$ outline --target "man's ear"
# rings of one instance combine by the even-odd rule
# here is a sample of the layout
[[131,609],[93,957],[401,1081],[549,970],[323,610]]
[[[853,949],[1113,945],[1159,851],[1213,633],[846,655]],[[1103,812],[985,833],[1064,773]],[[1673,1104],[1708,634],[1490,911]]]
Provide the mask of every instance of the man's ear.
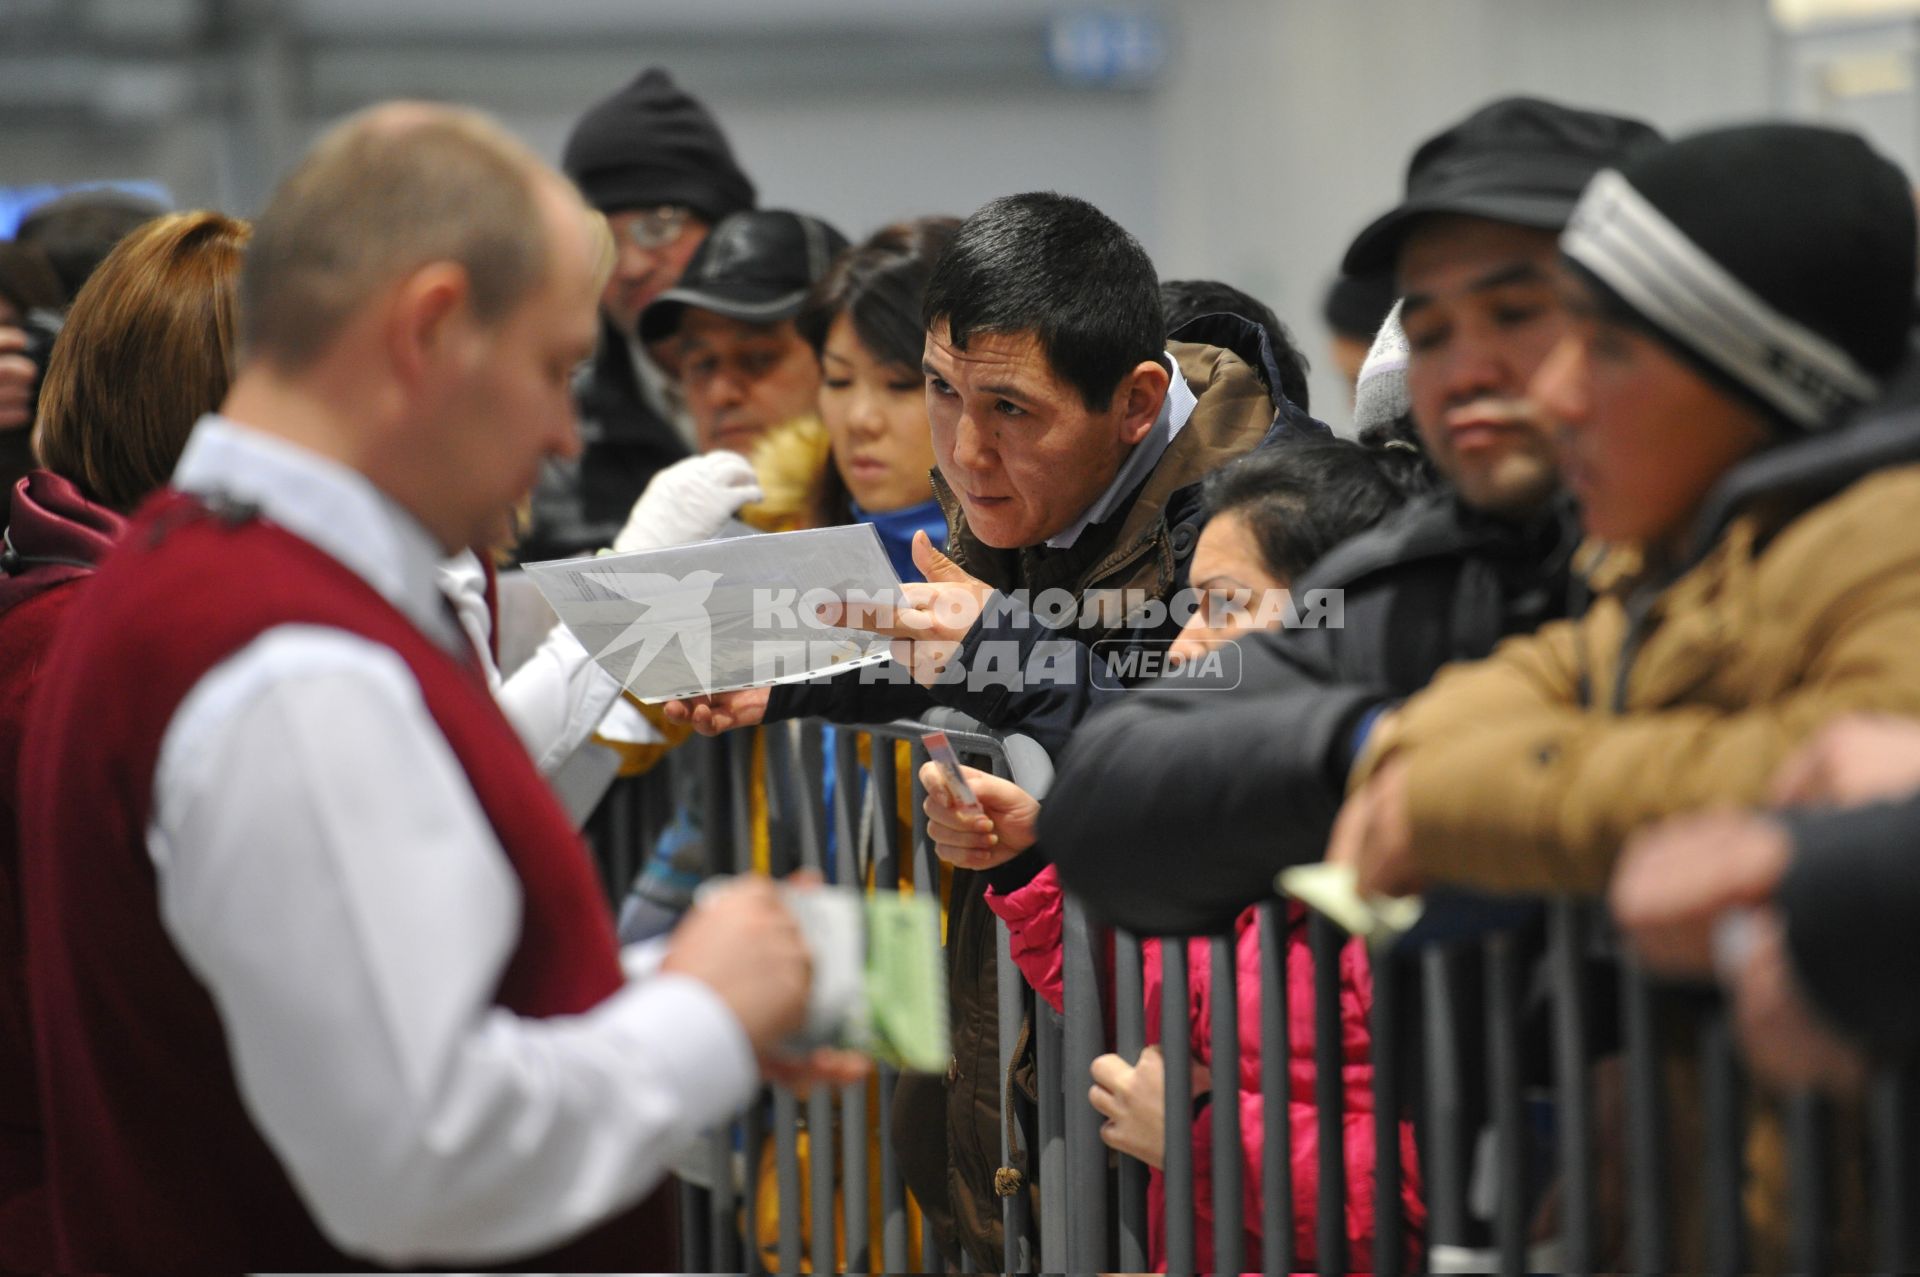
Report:
[[451,262],[435,262],[415,271],[396,286],[388,312],[387,337],[389,353],[397,375],[410,385],[418,382],[434,364],[450,356],[452,343],[464,334],[460,320],[466,315],[471,289],[466,269]]
[[1165,366],[1157,360],[1139,363],[1125,376],[1116,391],[1116,401],[1121,405],[1120,430],[1122,443],[1130,447],[1143,440],[1157,419],[1169,389],[1171,378]]

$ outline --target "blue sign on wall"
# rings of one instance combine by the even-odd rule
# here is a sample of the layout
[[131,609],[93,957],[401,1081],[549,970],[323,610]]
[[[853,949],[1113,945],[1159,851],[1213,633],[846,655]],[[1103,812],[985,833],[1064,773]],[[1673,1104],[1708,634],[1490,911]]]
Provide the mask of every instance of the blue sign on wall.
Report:
[[1150,84],[1164,67],[1169,57],[1169,38],[1166,23],[1151,13],[1093,9],[1059,15],[1049,22],[1047,46],[1048,66],[1059,79],[1077,85],[1108,88],[1140,88]]

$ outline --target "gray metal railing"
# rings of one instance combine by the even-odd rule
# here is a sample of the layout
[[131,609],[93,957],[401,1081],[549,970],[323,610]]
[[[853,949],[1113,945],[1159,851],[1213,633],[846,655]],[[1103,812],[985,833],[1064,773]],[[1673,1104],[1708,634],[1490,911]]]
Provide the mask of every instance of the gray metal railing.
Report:
[[[1216,937],[1203,946],[1212,1018],[1194,1031],[1188,942],[1159,941],[1160,1023],[1148,1025],[1143,941],[1097,928],[1071,899],[1063,912],[1064,1017],[1031,993],[1012,961],[1004,923],[995,946],[1001,1099],[1021,1120],[1000,1126],[1001,1163],[1019,1167],[1034,1187],[1000,1197],[1006,1271],[1144,1271],[1163,1255],[1167,1272],[1196,1272],[1204,1249],[1217,1271],[1243,1271],[1257,1242],[1261,1271],[1437,1271],[1737,1271],[1760,1262],[1813,1272],[1850,1262],[1903,1272],[1920,1256],[1919,1115],[1905,1078],[1881,1077],[1863,1114],[1799,1096],[1778,1109],[1785,1247],[1767,1254],[1749,1216],[1757,1169],[1747,1160],[1759,1099],[1743,1082],[1726,1013],[1708,994],[1657,987],[1609,952],[1604,918],[1586,904],[1550,901],[1537,924],[1368,959],[1371,1086],[1363,1103],[1349,1085],[1345,936],[1317,915],[1306,921],[1303,959],[1285,900],[1256,907],[1257,1018],[1242,1024],[1240,938]],[[781,1271],[972,1271],[967,1253],[941,1253],[929,1221],[913,1239],[902,1161],[886,1120],[899,1076],[878,1070],[880,1138],[870,1129],[866,1084],[798,1099],[780,1088],[706,1143],[703,1174],[681,1188],[683,1260],[688,1271],[762,1271],[758,1231],[761,1143],[774,1141],[776,1264]],[[766,836],[773,870],[833,867],[837,880],[937,892],[942,877],[920,814],[919,735],[937,725],[966,760],[1044,794],[1051,767],[1030,741],[1000,739],[954,714],[937,721],[835,729],[829,746],[816,722],[764,728]],[[1165,1064],[1164,1215],[1149,1218],[1147,1166],[1106,1149],[1088,1092],[1091,1061],[1110,1048],[1131,1062],[1157,1037]],[[698,776],[703,828],[716,872],[752,867],[752,737],[691,741],[676,766]],[[631,788],[623,815],[596,817],[596,845],[610,882],[638,867],[641,851],[606,845],[664,825],[661,802],[685,800],[685,788]],[[1196,1204],[1193,1041],[1206,1044],[1213,1081],[1208,1201]],[[1248,1161],[1238,1093],[1246,1076],[1263,1098],[1260,1157]],[[1351,1180],[1349,1126],[1361,1111],[1373,1113],[1369,1176]],[[1030,1023],[1038,1105],[1011,1088],[1023,1026]],[[897,808],[895,741],[914,745],[910,810]],[[1371,1198],[1373,1227],[1364,1249],[1348,1237],[1352,1195]],[[1312,963],[1312,1008],[1294,1006],[1292,973],[1302,959]],[[1311,1083],[1297,1080],[1295,1033],[1312,1024]],[[1403,1165],[1403,1121],[1417,1138],[1418,1162]],[[1302,1164],[1295,1141],[1310,1128],[1316,1154]],[[1300,1234],[1298,1202],[1310,1202],[1315,1227]],[[1295,1129],[1296,1100],[1312,1106],[1310,1125]],[[1258,1068],[1242,1061],[1244,1043],[1258,1043]],[[1418,1211],[1403,1208],[1405,1190],[1417,1184]],[[1263,1190],[1248,1211],[1248,1176]],[[822,773],[833,758],[831,802]]]

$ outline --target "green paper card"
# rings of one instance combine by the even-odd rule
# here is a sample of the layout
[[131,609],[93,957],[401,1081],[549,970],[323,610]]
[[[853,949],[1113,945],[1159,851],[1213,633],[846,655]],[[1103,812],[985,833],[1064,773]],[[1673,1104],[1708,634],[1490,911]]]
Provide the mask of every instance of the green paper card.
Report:
[[925,1073],[945,1071],[951,1055],[950,1026],[945,960],[940,941],[939,904],[930,896],[879,893],[866,901],[867,926],[866,999],[871,1035],[871,1052],[876,1059]]

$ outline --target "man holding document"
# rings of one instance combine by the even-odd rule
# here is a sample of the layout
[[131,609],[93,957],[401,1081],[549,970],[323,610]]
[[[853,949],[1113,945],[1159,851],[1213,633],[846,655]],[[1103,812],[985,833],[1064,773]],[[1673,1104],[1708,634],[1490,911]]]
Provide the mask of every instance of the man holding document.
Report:
[[1198,482],[1208,471],[1272,438],[1326,430],[1285,399],[1266,335],[1253,322],[1217,315],[1192,323],[1168,345],[1152,263],[1131,235],[1086,202],[1046,192],[997,199],[966,220],[937,264],[923,299],[928,408],[937,464],[932,483],[950,528],[947,553],[921,542],[914,558],[927,583],[907,586],[905,612],[859,606],[827,617],[896,637],[897,662],[844,678],[668,704],[668,716],[710,733],[798,716],[864,723],[913,716],[942,703],[1058,747],[1097,689],[1088,651],[1095,643],[1165,643],[1181,628],[1163,606],[1180,588],[1197,533]]
[[671,1266],[672,1226],[642,1204],[676,1153],[755,1094],[763,1070],[787,1079],[858,1076],[857,1058],[784,1054],[805,1019],[812,971],[802,931],[770,883],[744,883],[715,892],[662,947],[622,951],[575,831],[487,690],[473,647],[435,586],[435,565],[482,535],[528,489],[543,459],[578,454],[569,373],[592,350],[608,252],[577,192],[483,117],[439,107],[396,103],[358,115],[326,135],[282,186],[257,226],[242,285],[246,352],[222,414],[201,421],[172,480],[102,567],[43,681],[23,790],[23,878],[60,1268],[75,1270],[332,1270],[377,1265],[525,1265],[556,1270]]
[[[1166,646],[1181,626],[1166,605],[1183,587],[1197,532],[1200,481],[1210,470],[1266,442],[1325,429],[1285,400],[1266,338],[1257,325],[1224,315],[1197,321],[1168,344],[1153,265],[1134,238],[1089,203],[1066,196],[1034,192],[994,200],[965,221],[936,265],[924,295],[926,396],[937,465],[933,484],[951,529],[945,554],[919,537],[914,559],[927,581],[904,586],[908,609],[828,608],[824,619],[866,627],[891,638],[894,658],[822,679],[668,703],[668,715],[708,733],[807,715],[853,724],[916,717],[943,703],[1057,749],[1106,680],[1096,643]],[[908,1181],[951,1255],[964,1248],[983,1269],[1001,1268],[1003,1241],[995,1184],[1037,1168],[1001,1168],[993,916],[983,900],[994,874],[1032,874],[1025,863],[955,876],[948,926],[954,1057],[946,1078],[909,1074],[897,1090],[893,1117]]]

